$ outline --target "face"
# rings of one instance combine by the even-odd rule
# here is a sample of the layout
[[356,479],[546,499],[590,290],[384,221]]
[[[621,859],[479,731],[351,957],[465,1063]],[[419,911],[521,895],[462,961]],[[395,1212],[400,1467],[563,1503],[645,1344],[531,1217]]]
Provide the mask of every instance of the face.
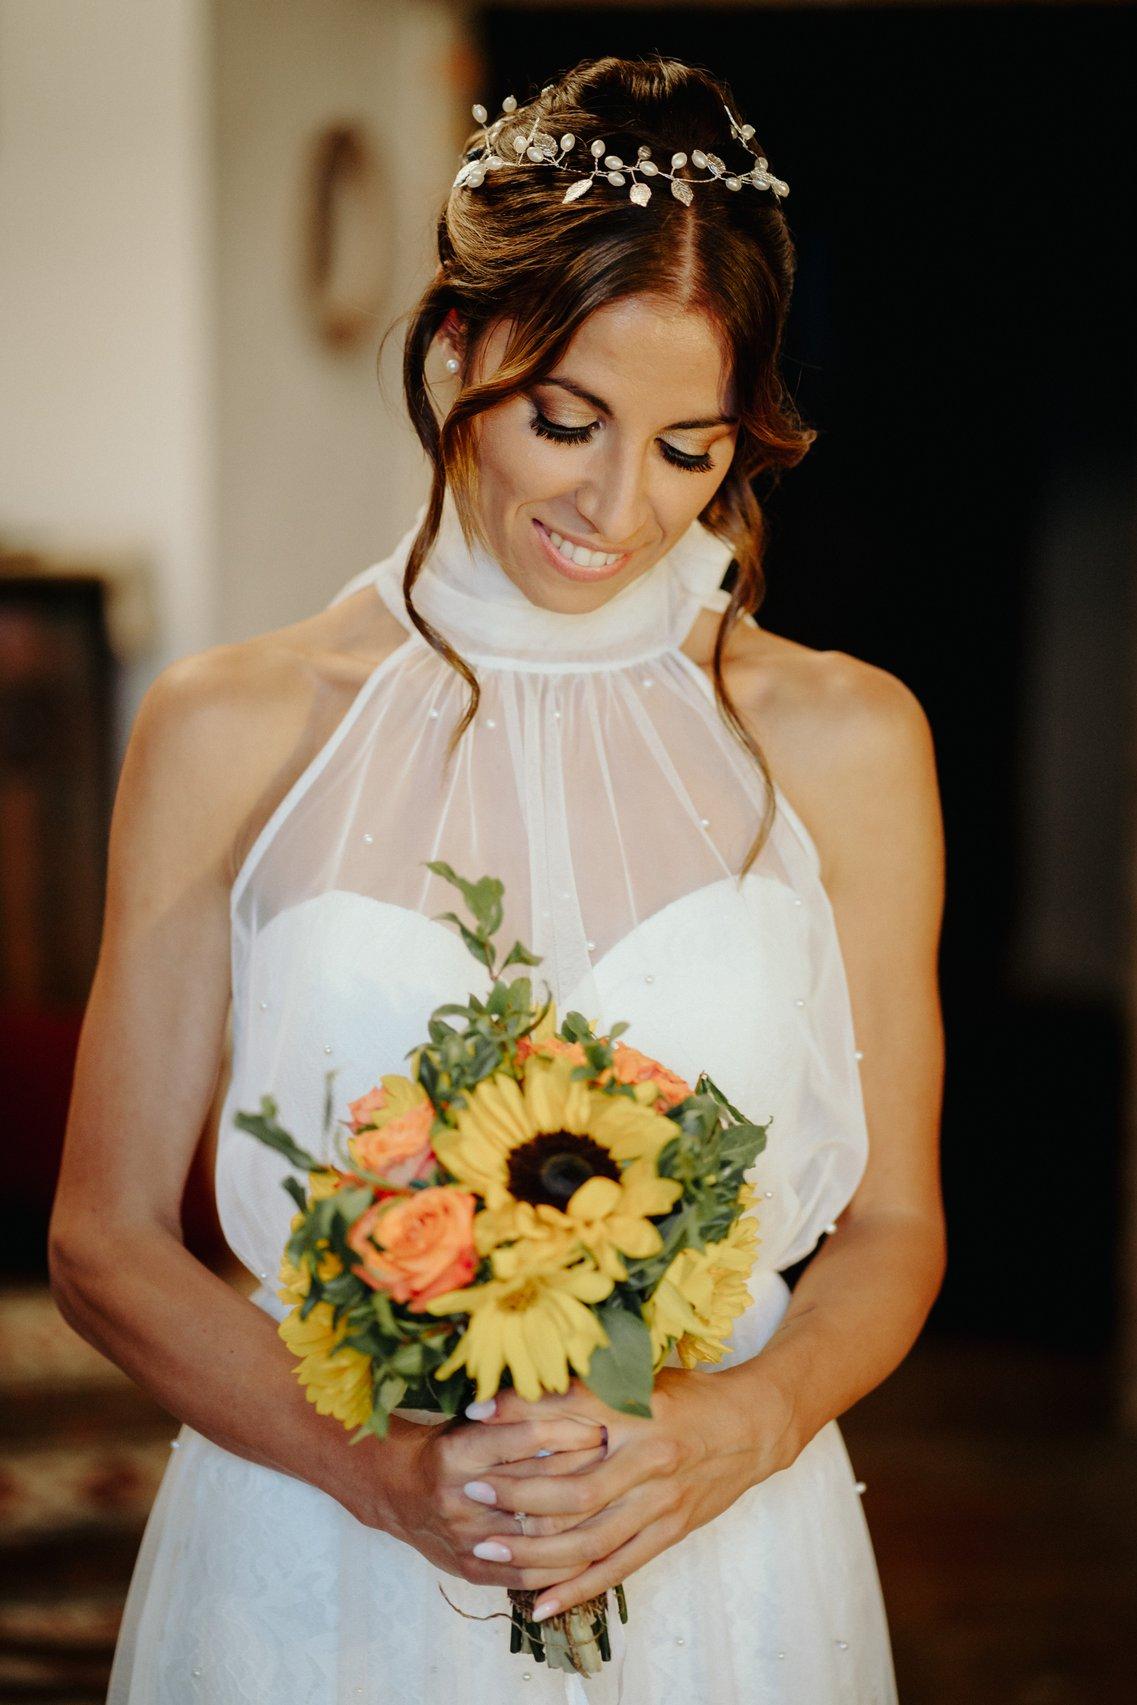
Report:
[[[479,518],[496,560],[533,603],[566,613],[594,609],[649,569],[673,546],[711,499],[730,467],[737,435],[723,350],[707,317],[643,295],[607,305],[582,323],[561,359],[544,380],[482,414],[476,422],[479,472]],[[493,326],[475,356],[470,382],[493,376],[505,351],[508,327]]]

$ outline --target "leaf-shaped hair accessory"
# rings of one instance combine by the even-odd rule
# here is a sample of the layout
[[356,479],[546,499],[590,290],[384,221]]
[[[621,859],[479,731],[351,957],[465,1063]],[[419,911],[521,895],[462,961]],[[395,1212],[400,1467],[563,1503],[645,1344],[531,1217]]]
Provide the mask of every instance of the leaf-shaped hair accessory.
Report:
[[[615,187],[622,187],[632,178],[628,195],[632,204],[646,208],[652,197],[646,178],[667,177],[673,197],[686,206],[693,204],[693,186],[722,180],[730,191],[739,191],[745,183],[758,190],[769,190],[779,199],[789,194],[789,186],[768,171],[768,161],[753,149],[754,126],[740,124],[724,104],[734,138],[756,163],[746,172],[730,173],[720,156],[695,148],[690,151],[690,166],[707,173],[706,177],[679,177],[677,172],[689,163],[687,151],[677,151],[671,155],[671,169],[667,172],[652,159],[648,144],[637,144],[635,164],[626,164],[621,156],[608,152],[606,140],[597,137],[587,145],[593,164],[589,177],[577,177],[562,198],[562,205],[581,198],[599,176]],[[519,128],[506,140],[499,135],[517,109],[517,99],[510,94],[502,103],[502,114],[489,126],[486,108],[479,103],[471,108],[474,119],[483,127],[484,143],[480,152],[471,149],[453,181],[453,189],[480,187],[488,170],[508,164],[548,166],[578,173],[583,167],[568,160],[579,139],[569,131],[557,138],[540,128],[541,114],[539,108],[527,133]],[[541,91],[542,97],[552,94],[552,84]]]

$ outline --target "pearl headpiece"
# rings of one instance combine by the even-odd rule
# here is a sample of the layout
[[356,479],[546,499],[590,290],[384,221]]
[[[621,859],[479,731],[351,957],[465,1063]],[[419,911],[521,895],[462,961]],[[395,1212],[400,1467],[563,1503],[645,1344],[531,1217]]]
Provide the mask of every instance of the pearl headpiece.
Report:
[[[550,166],[577,174],[562,198],[562,203],[574,202],[588,192],[598,177],[619,188],[630,179],[629,200],[642,207],[647,205],[653,192],[649,180],[667,179],[672,195],[687,206],[693,201],[693,186],[721,179],[731,191],[739,191],[743,184],[772,191],[777,199],[789,195],[789,185],[769,172],[767,159],[757,154],[751,144],[755,127],[741,124],[724,104],[733,135],[756,163],[747,172],[729,172],[720,156],[697,149],[672,153],[669,170],[665,170],[651,158],[651,148],[639,144],[635,162],[627,165],[619,155],[608,153],[606,141],[597,138],[588,145],[588,154],[575,154],[579,139],[569,132],[557,138],[540,128],[540,115],[535,116],[528,134],[518,128],[499,150],[499,139],[518,105],[512,94],[502,102],[502,115],[487,127],[487,109],[479,103],[472,107],[473,118],[484,127],[481,152],[471,150],[455,177],[453,187],[478,188],[487,174],[506,165]],[[680,169],[689,163],[707,176],[701,177],[678,176]]]

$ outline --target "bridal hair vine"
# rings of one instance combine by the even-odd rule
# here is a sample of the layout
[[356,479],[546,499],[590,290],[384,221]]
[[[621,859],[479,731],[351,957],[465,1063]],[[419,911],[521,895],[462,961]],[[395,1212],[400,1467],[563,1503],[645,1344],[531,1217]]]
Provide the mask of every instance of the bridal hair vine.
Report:
[[[722,179],[728,190],[739,191],[744,183],[761,190],[770,189],[777,199],[789,195],[789,185],[769,172],[767,159],[757,154],[751,144],[755,127],[739,123],[724,102],[733,135],[756,163],[746,172],[730,172],[718,155],[697,149],[672,153],[669,172],[652,160],[650,146],[639,144],[635,162],[627,165],[619,155],[608,153],[606,141],[597,138],[588,145],[588,156],[575,156],[579,138],[568,132],[557,138],[539,128],[540,114],[534,116],[528,135],[519,129],[509,139],[508,145],[499,153],[498,143],[502,128],[508,124],[518,105],[512,94],[502,101],[502,115],[487,127],[487,109],[479,103],[472,107],[473,118],[484,128],[482,149],[470,149],[451,187],[478,188],[485,180],[486,174],[507,165],[549,166],[578,174],[566,190],[561,203],[572,203],[588,193],[597,177],[618,188],[632,179],[628,194],[634,205],[647,206],[653,192],[648,179],[668,179],[672,195],[686,206],[692,203],[694,186]],[[696,170],[707,174],[702,177],[677,176],[688,161]],[[591,167],[586,176],[584,160],[591,156]]]

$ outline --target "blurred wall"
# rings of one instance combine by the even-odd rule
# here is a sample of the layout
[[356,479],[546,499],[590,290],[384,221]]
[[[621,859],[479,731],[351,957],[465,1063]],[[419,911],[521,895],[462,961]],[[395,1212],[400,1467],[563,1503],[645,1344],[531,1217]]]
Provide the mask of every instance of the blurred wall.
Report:
[[[401,331],[387,340],[380,391],[375,352],[388,323],[407,311],[432,272],[432,233],[437,211],[456,170],[458,97],[460,9],[444,0],[417,0],[398,6],[363,0],[217,0],[214,57],[217,102],[219,559],[218,638],[235,639],[297,619],[319,608],[352,575],[384,555],[407,527],[427,490],[426,463],[401,408]],[[389,214],[390,283],[374,338],[349,352],[334,353],[316,340],[305,319],[299,280],[301,187],[308,173],[310,140],[322,123],[355,118],[369,128],[381,152]]]
[[0,535],[63,550],[139,549],[153,564],[159,624],[156,651],[133,667],[124,683],[124,718],[147,677],[166,660],[210,642],[216,622],[216,553],[212,378],[214,237],[211,203],[212,160],[206,0],[101,0],[93,6],[68,0],[0,0]]
[[[0,0],[0,537],[53,550],[139,549],[152,564],[158,617],[154,646],[125,672],[120,709],[120,749],[144,685],[171,658],[277,626],[317,611],[352,574],[388,552],[426,493],[425,464],[399,402],[400,332],[389,338],[381,390],[375,362],[381,331],[408,308],[430,273],[430,237],[436,209],[453,175],[466,95],[461,6],[445,0],[286,0]],[[389,290],[372,338],[350,352],[330,350],[308,326],[300,284],[304,193],[313,138],[320,126],[347,119],[368,125],[388,167]]]

